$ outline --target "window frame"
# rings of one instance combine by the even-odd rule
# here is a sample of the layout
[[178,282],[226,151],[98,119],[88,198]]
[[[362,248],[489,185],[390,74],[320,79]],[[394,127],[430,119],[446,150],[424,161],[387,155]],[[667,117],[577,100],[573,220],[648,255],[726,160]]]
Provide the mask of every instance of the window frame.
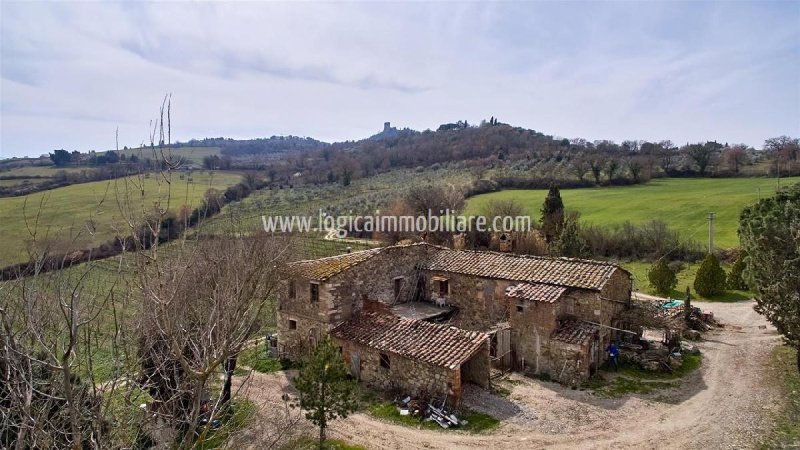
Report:
[[386,353],[380,352],[379,355],[379,364],[382,369],[391,370],[391,361],[389,355]]
[[294,319],[288,319],[288,329],[291,330],[297,330],[297,321]]
[[313,303],[318,303],[319,301],[320,288],[320,284],[321,283],[312,281],[309,285],[309,292],[310,302]]
[[287,294],[289,299],[296,299],[296,285],[294,280],[289,280],[288,283],[288,290]]
[[449,280],[447,279],[439,279],[437,280],[438,284],[438,288],[437,292],[440,296],[444,297],[449,296],[450,291],[449,286]]

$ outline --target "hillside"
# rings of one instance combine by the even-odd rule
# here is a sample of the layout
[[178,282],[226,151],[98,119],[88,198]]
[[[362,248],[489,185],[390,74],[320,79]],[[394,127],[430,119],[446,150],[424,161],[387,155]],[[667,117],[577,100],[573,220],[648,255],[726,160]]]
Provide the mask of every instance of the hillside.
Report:
[[196,172],[191,181],[175,174],[170,185],[152,175],[140,187],[135,177],[79,184],[20,197],[0,198],[0,215],[3,219],[0,229],[4,237],[4,243],[0,257],[0,267],[28,260],[28,251],[32,231],[37,230],[37,240],[42,244],[64,252],[102,244],[117,235],[124,235],[131,232],[125,226],[125,218],[121,215],[120,210],[139,215],[152,209],[157,200],[164,202],[169,199],[169,211],[178,212],[183,205],[196,206],[208,188],[224,189],[238,182],[242,176],[234,173],[217,172],[210,175],[206,172]]
[[[580,211],[582,221],[603,226],[618,225],[628,221],[642,223],[655,219],[665,221],[670,228],[678,231],[686,238],[705,242],[707,235],[707,212],[716,212],[715,229],[715,245],[724,249],[739,245],[736,232],[740,210],[760,197],[772,196],[776,187],[776,178],[739,178],[734,179],[657,179],[643,185],[584,189],[562,189],[561,193],[566,209]],[[483,211],[490,202],[501,200],[513,200],[519,203],[526,213],[538,219],[547,190],[506,190],[477,196],[468,200],[467,213],[474,214]],[[800,177],[781,179],[781,186],[800,182]]]

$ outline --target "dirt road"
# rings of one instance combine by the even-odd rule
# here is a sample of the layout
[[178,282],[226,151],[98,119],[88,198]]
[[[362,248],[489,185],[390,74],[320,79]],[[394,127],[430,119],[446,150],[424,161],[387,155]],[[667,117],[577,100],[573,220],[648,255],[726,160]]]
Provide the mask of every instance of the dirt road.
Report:
[[[770,417],[778,406],[778,394],[765,383],[766,364],[772,346],[779,342],[778,335],[765,319],[752,310],[753,302],[723,303],[699,303],[695,306],[714,311],[716,318],[725,324],[725,328],[707,333],[699,345],[704,355],[703,365],[678,387],[648,396],[633,395],[618,399],[600,399],[589,391],[572,390],[553,383],[543,382],[515,375],[509,398],[494,395],[480,389],[469,389],[464,400],[472,409],[483,410],[503,420],[501,426],[491,433],[476,435],[455,431],[418,430],[383,422],[361,413],[333,423],[328,435],[374,449],[417,448],[451,449],[456,448],[474,449],[481,448],[503,449],[544,448],[749,448],[757,445],[759,437],[770,425]],[[278,398],[287,388],[285,375],[259,375],[251,380],[250,394],[254,401],[262,402],[269,397]]]

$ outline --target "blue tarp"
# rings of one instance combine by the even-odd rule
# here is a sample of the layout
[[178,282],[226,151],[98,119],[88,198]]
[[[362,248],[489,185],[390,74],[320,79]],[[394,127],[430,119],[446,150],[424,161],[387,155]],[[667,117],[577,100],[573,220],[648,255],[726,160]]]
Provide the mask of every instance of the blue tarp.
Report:
[[668,299],[671,300],[661,305],[662,310],[663,309],[670,309],[678,307],[683,305],[685,301],[673,299]]

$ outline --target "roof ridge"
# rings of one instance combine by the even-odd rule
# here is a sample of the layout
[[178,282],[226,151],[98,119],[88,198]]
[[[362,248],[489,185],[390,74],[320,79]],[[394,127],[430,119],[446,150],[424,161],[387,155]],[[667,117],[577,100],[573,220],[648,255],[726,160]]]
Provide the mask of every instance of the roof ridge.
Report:
[[580,262],[599,265],[621,267],[619,264],[611,261],[605,261],[599,260],[558,256],[532,255],[490,250],[460,249],[460,250],[444,247],[443,249],[456,252],[479,254],[486,254],[502,256],[510,258],[549,260],[551,261],[556,260],[571,262]]
[[346,257],[354,255],[365,254],[370,252],[379,253],[388,247],[376,247],[374,248],[360,250],[353,252],[317,258],[312,258],[294,261],[288,263],[288,265],[293,265],[302,263],[323,261]]

